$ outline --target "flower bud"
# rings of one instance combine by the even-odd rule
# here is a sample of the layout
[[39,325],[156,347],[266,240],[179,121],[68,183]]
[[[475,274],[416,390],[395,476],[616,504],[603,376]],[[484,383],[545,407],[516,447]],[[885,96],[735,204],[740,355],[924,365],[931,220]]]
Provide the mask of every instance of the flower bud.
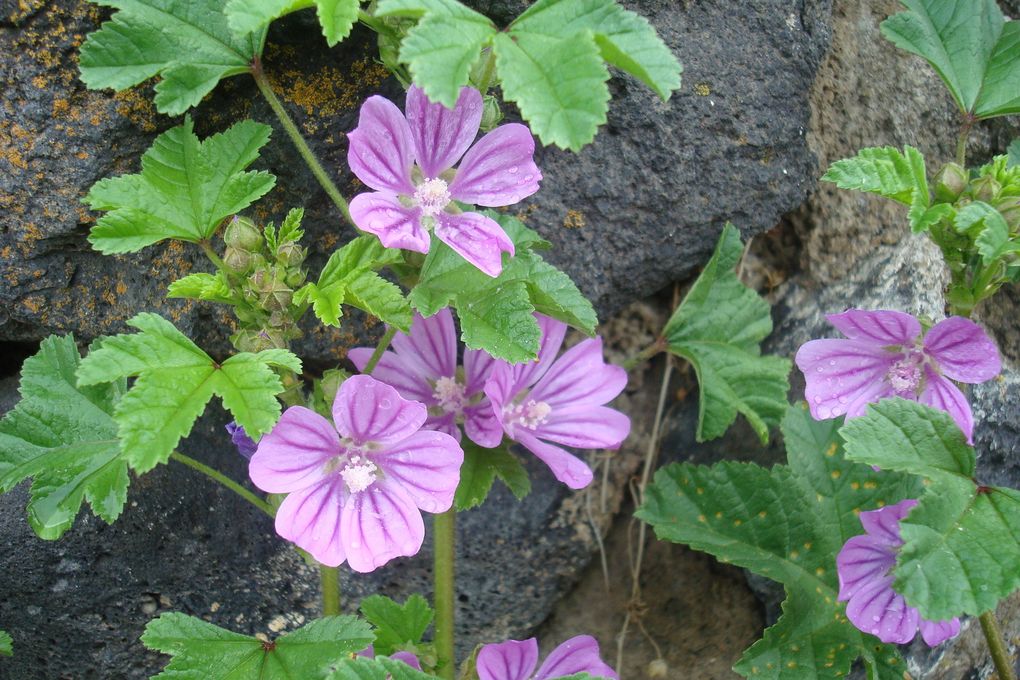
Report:
[[950,162],[943,166],[934,178],[934,192],[936,200],[943,203],[954,203],[967,187],[968,183],[967,171],[958,164]]
[[994,207],[1000,212],[1012,231],[1020,230],[1020,196],[1010,196],[1001,199],[994,204]]
[[262,245],[262,236],[261,232],[250,219],[235,215],[228,224],[224,236],[224,242],[229,246],[239,249],[249,251],[255,251]]
[[230,337],[231,342],[239,351],[255,353],[272,347],[269,339],[267,335],[254,330],[246,329],[237,332]]
[[296,290],[304,284],[306,280],[306,274],[301,268],[296,268],[289,271],[285,281],[288,286]]
[[483,132],[490,131],[499,125],[503,118],[503,113],[497,97],[490,95],[485,95],[483,102],[483,112],[480,127]]
[[246,250],[242,250],[233,246],[227,246],[223,260],[227,267],[232,271],[236,273],[243,274],[250,271],[252,264],[252,254]]
[[276,258],[279,264],[286,266],[298,266],[303,263],[306,256],[306,250],[295,242],[288,242],[280,245],[277,250],[276,254]]
[[970,183],[969,191],[974,200],[978,200],[986,202],[991,202],[999,193],[1001,189],[1001,185],[991,176],[982,176]]
[[652,660],[648,665],[646,673],[649,678],[667,678],[669,668],[665,660],[661,659]]

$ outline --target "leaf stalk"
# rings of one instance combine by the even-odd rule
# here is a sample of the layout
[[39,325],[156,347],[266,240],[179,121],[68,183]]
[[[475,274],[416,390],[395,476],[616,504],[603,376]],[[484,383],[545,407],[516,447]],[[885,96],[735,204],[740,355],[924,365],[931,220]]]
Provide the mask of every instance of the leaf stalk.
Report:
[[455,569],[456,511],[453,509],[435,516],[433,528],[434,554],[434,593],[435,621],[435,641],[437,657],[437,672],[442,680],[454,680],[456,668],[455,647]]
[[271,518],[275,517],[275,509],[267,502],[222,473],[196,460],[177,451],[173,451],[170,455],[170,459],[174,460],[203,474],[232,491]]
[[990,651],[997,672],[1000,680],[1017,680],[1012,661],[993,611],[990,610],[980,615],[979,620]]

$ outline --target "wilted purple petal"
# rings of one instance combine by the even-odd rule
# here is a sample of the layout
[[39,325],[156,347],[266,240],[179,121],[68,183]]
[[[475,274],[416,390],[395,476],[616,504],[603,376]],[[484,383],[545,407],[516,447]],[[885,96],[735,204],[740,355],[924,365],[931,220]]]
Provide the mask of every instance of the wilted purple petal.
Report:
[[354,571],[365,573],[372,571],[397,557],[417,555],[424,538],[424,523],[420,512],[410,497],[398,484],[383,479],[361,492],[351,494],[340,513],[340,538],[347,556],[347,562]]
[[341,538],[340,515],[347,496],[342,480],[337,475],[288,494],[278,509],[275,520],[276,531],[283,538],[291,541],[310,554],[319,562],[327,566],[336,567],[347,558]]
[[462,157],[474,140],[479,128],[483,111],[481,94],[476,89],[465,87],[461,88],[458,100],[453,111],[440,104],[431,102],[420,88],[413,84],[408,90],[405,109],[418,163],[426,177],[434,178],[450,168]]
[[958,618],[953,618],[955,619],[932,622],[921,619],[919,627],[923,638],[926,644],[932,647],[936,646],[947,640],[952,638],[959,634],[960,630],[960,622]]
[[533,160],[535,144],[529,129],[522,124],[508,124],[499,127],[483,136],[466,154],[449,189],[453,198],[460,201],[491,207],[512,205],[537,192],[542,175]]
[[954,316],[939,322],[928,332],[924,339],[924,349],[937,363],[942,373],[949,378],[966,383],[980,383],[992,379],[1000,373],[1002,366],[998,348],[979,325],[965,318]]
[[411,168],[414,162],[414,147],[409,127],[404,116],[392,102],[380,96],[372,96],[365,101],[360,110],[358,127],[348,134],[349,145],[348,162],[352,171],[363,183],[375,190],[409,195],[414,193],[414,187],[411,181]]
[[918,399],[920,403],[945,411],[949,414],[964,433],[968,443],[972,445],[973,423],[973,416],[969,403],[964,395],[953,383],[943,376],[939,375],[930,367],[925,367],[925,376],[926,380],[924,388]]
[[534,435],[569,447],[596,449],[601,448],[616,449],[629,434],[631,424],[628,416],[616,410],[603,406],[593,406],[589,404],[582,404],[555,408],[551,412],[546,422],[535,427]]
[[513,255],[515,251],[513,243],[499,224],[490,218],[474,212],[468,212],[455,215],[443,212],[436,215],[435,235],[474,266],[491,277],[496,277],[502,272],[502,252]]
[[350,210],[352,219],[359,229],[377,236],[386,248],[400,248],[417,252],[428,253],[430,244],[430,236],[421,223],[421,209],[405,207],[396,197],[390,194],[376,192],[357,194],[350,203]]
[[249,464],[249,475],[253,483],[262,490],[272,493],[294,492],[315,483],[325,475],[322,469],[326,461],[340,454],[340,442],[335,430],[328,420],[307,408],[294,405],[285,411],[273,430],[263,436]]
[[839,582],[838,598],[842,601],[852,598],[861,588],[875,580],[884,577],[895,564],[895,553],[890,551],[890,546],[871,536],[862,535],[853,537],[846,542],[837,557],[837,567]]
[[442,377],[453,377],[457,366],[457,339],[452,315],[449,308],[444,308],[431,317],[425,318],[416,312],[410,330],[410,334],[398,333],[392,339],[392,347],[400,356],[401,362],[417,370],[421,377],[432,380]]
[[371,442],[384,445],[401,441],[420,429],[427,415],[425,406],[419,402],[404,400],[394,388],[365,375],[357,375],[349,378],[342,383],[333,404],[333,416],[336,427],[342,435],[352,438],[357,445]]
[[846,415],[851,418],[864,414],[867,404],[893,394],[893,388],[884,378],[901,355],[862,341],[835,339],[811,340],[800,347],[795,358],[796,364],[804,374],[806,382],[805,396],[813,417],[820,420]]
[[581,459],[557,446],[543,442],[533,435],[519,428],[513,438],[527,448],[547,465],[548,465],[556,479],[565,484],[572,489],[581,489],[589,485],[593,478],[593,473],[590,467]]
[[563,405],[605,404],[620,394],[627,384],[627,373],[622,367],[606,364],[603,357],[603,347],[601,337],[585,340],[566,351],[535,385],[531,392],[531,397],[548,403],[554,410]]
[[236,421],[232,421],[226,424],[225,429],[230,434],[232,442],[237,449],[239,454],[249,461],[257,449],[257,444],[252,438],[248,436],[244,428],[236,423]]
[[535,638],[522,641],[510,640],[497,644],[489,644],[482,647],[478,654],[476,667],[480,680],[528,680],[533,672],[538,661],[538,644]]
[[459,471],[464,459],[463,451],[452,436],[441,432],[422,430],[401,441],[392,449],[375,452],[372,459],[385,473],[387,480],[396,481],[420,509],[433,513],[445,512],[451,506],[459,480]]
[[617,673],[601,660],[598,642],[592,636],[582,635],[570,639],[561,644],[550,653],[535,675],[534,680],[550,680],[580,673],[587,673],[593,677],[618,679]]
[[[427,405],[435,403],[431,388],[418,370],[414,370],[402,357],[398,357],[393,351],[386,351],[382,355],[371,374],[373,378],[394,387],[404,398],[421,402]],[[351,348],[348,352],[347,356],[359,371],[363,371],[374,352],[374,348]]]
[[849,620],[859,629],[876,636],[885,643],[905,644],[913,639],[918,629],[919,615],[917,610],[907,606],[904,598],[892,589],[893,577],[887,576],[870,582],[859,589],[847,604],[846,613]]
[[842,313],[826,315],[826,319],[849,339],[862,340],[881,345],[911,345],[921,332],[921,327],[917,319],[909,314],[892,310],[865,310],[853,309]]

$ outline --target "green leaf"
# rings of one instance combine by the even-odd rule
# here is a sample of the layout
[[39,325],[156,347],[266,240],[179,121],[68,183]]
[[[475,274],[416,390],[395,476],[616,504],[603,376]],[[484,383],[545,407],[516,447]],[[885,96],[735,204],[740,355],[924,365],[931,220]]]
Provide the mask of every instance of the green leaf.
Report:
[[238,680],[242,678],[258,678],[262,680],[292,680],[296,678],[312,680],[325,678],[331,669],[369,645],[374,638],[367,623],[352,616],[330,616],[318,619],[271,642],[229,631],[194,617],[173,612],[164,614],[147,624],[141,640],[146,647],[174,657],[161,674],[154,677],[178,680]]
[[254,438],[269,430],[280,416],[280,405],[274,396],[283,390],[279,377],[270,367],[278,365],[298,373],[301,361],[285,350],[268,350],[259,354],[243,353],[231,357],[221,364],[216,362],[166,320],[154,314],[144,313],[135,316],[126,323],[142,332],[109,337],[83,361],[78,371],[78,385],[92,385],[133,376],[138,377],[129,391],[118,403],[114,413],[123,456],[135,471],[144,472],[167,460],[181,438],[187,435],[213,395],[219,395],[235,420]]
[[229,285],[221,274],[197,273],[186,276],[171,283],[167,292],[167,298],[183,298],[227,303],[231,303],[235,301]]
[[510,26],[511,36],[526,33],[556,38],[567,36],[578,36],[590,31],[599,47],[604,60],[644,82],[664,100],[669,100],[672,91],[680,88],[682,65],[645,18],[624,8],[614,0],[539,0],[518,17]]
[[353,659],[347,659],[339,663],[326,680],[434,680],[435,677],[416,670],[402,661],[381,657],[373,659],[360,657]]
[[1012,168],[1020,166],[1020,138],[1014,140],[1008,147],[1007,168]]
[[298,10],[315,6],[323,34],[326,38],[330,48],[347,37],[357,19],[360,6],[359,0],[229,0],[223,9],[230,27],[235,34],[242,35],[263,30],[275,19]]
[[760,342],[772,332],[769,304],[740,282],[734,270],[743,252],[738,230],[728,223],[722,233],[714,254],[666,325],[664,332],[670,351],[688,360],[696,370],[700,389],[697,440],[702,441],[720,437],[735,420],[738,412],[744,415],[763,443],[767,442],[769,426],[777,424],[786,410],[790,361],[784,358],[760,355]]
[[9,634],[2,630],[0,630],[0,655],[7,656],[13,656],[13,641]]
[[[953,220],[955,213],[954,205],[943,203],[938,203],[929,207],[919,200],[912,204],[908,216],[910,226],[913,233],[922,233],[927,231],[934,225],[944,219]],[[918,191],[915,196],[922,196]]]
[[928,620],[942,620],[965,614],[977,615],[994,608],[998,602],[1020,587],[1020,490],[981,486],[974,481],[976,462],[973,449],[967,445],[964,435],[949,414],[915,402],[896,398],[870,405],[865,416],[849,421],[841,431],[847,443],[847,458],[893,470],[904,471],[932,480],[918,504],[900,524],[904,544],[897,558],[895,589]]
[[592,336],[597,319],[593,308],[567,276],[547,263],[529,248],[542,246],[545,242],[513,217],[491,211],[482,211],[485,215],[497,221],[515,243],[516,256],[504,259],[504,268],[499,277],[492,278],[484,274],[443,243],[435,239],[423,265],[418,283],[410,294],[410,303],[424,316],[431,316],[444,307],[455,306],[461,322],[462,340],[472,349],[483,349],[496,357],[515,363],[535,359],[539,347],[540,331],[532,313],[537,311],[562,321]]
[[840,188],[874,193],[892,199],[909,206],[915,204],[922,197],[926,208],[929,199],[925,171],[924,158],[918,150],[907,144],[903,153],[892,147],[861,148],[856,157],[835,162],[820,179],[834,183]]
[[236,36],[228,27],[221,0],[190,0],[184,3],[173,0],[96,0],[97,4],[120,10],[97,31],[89,35],[81,49],[79,61],[82,79],[90,89],[110,88],[123,90],[158,75],[162,78],[155,88],[155,106],[162,114],[177,115],[196,105],[225,77],[248,72],[252,61],[261,52],[265,34],[263,30]]
[[123,379],[111,379],[111,384],[76,387],[75,372],[81,360],[72,336],[51,336],[42,342],[39,353],[24,362],[20,385],[21,401],[0,420],[0,490],[6,492],[29,477],[33,478],[27,510],[29,523],[38,536],[48,540],[57,539],[70,528],[84,501],[107,523],[112,523],[120,514],[126,501],[129,480],[126,462],[118,443],[117,425],[113,418],[114,405],[126,389]]
[[423,596],[414,593],[401,606],[389,598],[381,595],[372,595],[361,600],[360,607],[362,614],[375,628],[375,636],[374,649],[376,654],[387,655],[410,646],[415,646],[422,642],[422,638],[433,619],[434,613]]
[[847,620],[843,604],[837,602],[838,582],[835,558],[845,541],[863,531],[857,513],[919,494],[920,479],[892,472],[876,472],[866,465],[855,465],[844,458],[838,434],[839,420],[814,421],[803,403],[789,408],[782,425],[789,463],[766,470],[754,464],[725,461],[709,467],[677,463],[658,471],[637,516],[653,526],[659,539],[682,543],[784,584],[787,596],[781,618],[744,654],[734,670],[750,678],[799,678],[846,677],[856,658],[862,657],[871,677],[902,679],[906,667],[897,649],[859,631]]
[[325,324],[338,327],[343,303],[350,304],[378,317],[385,322],[407,332],[410,326],[412,315],[409,304],[398,287],[384,280],[373,272],[387,265],[400,262],[402,258],[399,250],[384,248],[375,236],[363,235],[353,240],[332,254],[321,272],[317,282],[308,284],[298,292],[296,299],[297,303],[311,302],[315,314]]
[[267,172],[243,170],[257,158],[260,148],[268,141],[271,131],[269,126],[251,121],[243,121],[200,142],[194,133],[192,120],[186,116],[184,123],[160,135],[142,157],[142,173],[100,180],[83,200],[94,210],[107,212],[90,231],[89,242],[105,255],[133,252],[168,238],[197,242],[211,237],[225,218],[245,208],[272,189],[276,179]]
[[558,38],[526,33],[510,35],[500,33],[493,41],[497,67],[504,96],[507,100],[515,102],[534,133],[547,145],[554,144],[561,148],[577,151],[593,140],[599,126],[605,122],[610,95],[606,83],[609,77],[598,46],[590,32],[577,36]]
[[956,230],[972,237],[982,260],[982,264],[986,267],[1007,254],[1020,251],[1020,243],[1011,240],[1009,227],[1001,213],[989,204],[980,201],[976,201],[968,204],[957,212],[954,223]]
[[995,0],[901,0],[907,11],[894,15],[881,24],[882,34],[897,46],[927,60],[942,78],[960,109],[984,118],[1020,112],[1020,22],[1006,22]]
[[462,442],[465,458],[461,470],[460,481],[455,495],[454,504],[457,511],[464,511],[481,505],[486,499],[496,478],[500,478],[519,501],[530,493],[531,484],[526,471],[518,459],[511,454],[505,443],[495,448],[489,449],[481,447],[465,438]]

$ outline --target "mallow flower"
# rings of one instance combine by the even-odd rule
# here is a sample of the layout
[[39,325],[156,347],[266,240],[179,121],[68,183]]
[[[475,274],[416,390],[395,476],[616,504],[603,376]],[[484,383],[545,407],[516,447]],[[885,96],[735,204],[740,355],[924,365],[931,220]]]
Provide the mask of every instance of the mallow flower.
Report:
[[618,674],[600,659],[598,642],[592,636],[576,636],[561,644],[552,651],[536,672],[539,654],[538,644],[535,638],[522,641],[510,640],[497,644],[489,644],[482,647],[478,654],[476,667],[480,680],[550,680],[585,672],[594,677],[618,680]]
[[902,544],[899,523],[918,502],[908,499],[894,505],[860,513],[860,519],[866,533],[849,539],[840,551],[836,560],[839,583],[838,601],[848,601],[846,612],[849,619],[858,629],[876,636],[886,643],[904,644],[913,640],[919,628],[925,642],[930,646],[935,646],[957,635],[960,630],[959,618],[945,621],[929,621],[921,618],[917,609],[907,605],[905,599],[893,589],[894,576],[890,573],[896,562],[896,555]]
[[236,423],[236,421],[232,421],[225,426],[226,431],[230,434],[232,442],[240,454],[245,458],[250,460],[257,448],[257,445],[252,438],[248,436],[243,426]]
[[[452,314],[447,307],[431,317],[424,318],[418,313],[414,317],[409,334],[398,333],[393,336],[390,350],[385,351],[372,372],[373,377],[394,387],[403,397],[424,403],[429,412],[424,427],[447,433],[459,441],[462,434],[457,423],[463,423],[466,434],[474,442],[486,448],[493,448],[502,441],[503,431],[489,400],[482,391],[495,360],[484,351],[464,349],[462,368],[457,363],[458,343]],[[353,348],[347,354],[359,371],[363,370],[374,352],[373,348]]]
[[390,101],[380,96],[372,96],[362,105],[357,128],[349,133],[348,163],[356,176],[375,192],[358,194],[350,203],[351,217],[359,229],[377,235],[384,246],[428,253],[430,245],[429,231],[486,274],[495,277],[502,271],[501,252],[515,253],[513,243],[497,222],[476,212],[461,212],[453,201],[489,207],[509,206],[536,192],[542,176],[533,159],[534,141],[526,125],[505,124],[484,135],[473,147],[483,112],[482,94],[472,88],[462,88],[453,111],[429,101],[421,89],[412,85],[406,96],[406,116]]
[[996,345],[976,323],[961,317],[950,317],[938,323],[922,337],[922,326],[916,318],[903,312],[887,310],[868,311],[854,309],[825,317],[848,339],[823,339],[806,342],[796,353],[796,362],[806,379],[806,397],[812,416],[816,419],[834,418],[842,415],[851,418],[863,415],[867,405],[888,397],[903,397],[948,412],[972,442],[973,416],[967,399],[952,381],[980,383],[995,377],[1001,371],[1001,360]]
[[[389,658],[400,661],[410,666],[416,670],[421,671],[421,665],[416,655],[410,652],[404,651],[398,651],[389,655]],[[360,652],[357,652],[355,656],[370,659],[375,659],[374,645],[370,645]]]
[[624,368],[606,364],[603,359],[601,338],[586,339],[556,358],[566,331],[566,324],[536,313],[542,334],[538,361],[514,365],[497,360],[484,389],[507,436],[523,445],[549,466],[557,479],[573,489],[583,488],[592,481],[593,471],[584,461],[563,449],[560,445],[581,448],[618,448],[630,432],[630,420],[626,415],[603,405],[616,397],[625,387],[628,377]]
[[297,544],[325,566],[337,566],[346,560],[354,571],[369,572],[397,557],[417,554],[425,537],[421,510],[436,513],[450,509],[458,482],[464,452],[449,434],[421,429],[427,417],[425,405],[402,398],[394,388],[368,376],[353,376],[342,383],[332,406],[333,423],[311,410],[300,406],[288,407],[273,430],[262,437],[248,467],[253,484],[267,492],[288,494],[277,511],[275,523],[277,534]]

